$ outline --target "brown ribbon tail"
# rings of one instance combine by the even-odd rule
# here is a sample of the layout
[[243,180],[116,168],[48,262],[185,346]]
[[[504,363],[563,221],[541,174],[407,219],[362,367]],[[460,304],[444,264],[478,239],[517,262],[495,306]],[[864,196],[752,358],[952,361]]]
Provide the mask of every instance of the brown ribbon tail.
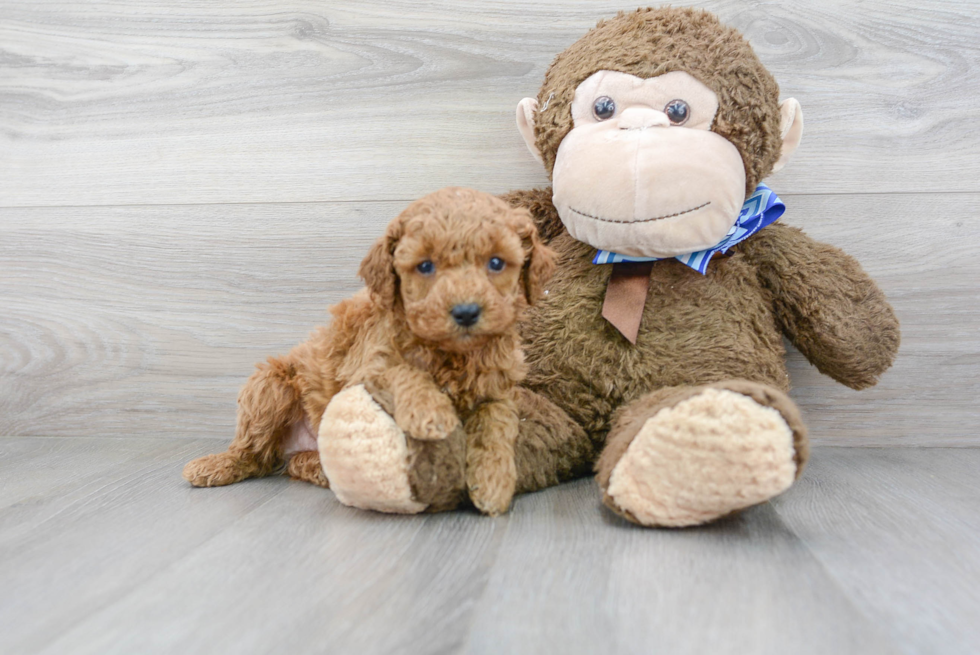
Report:
[[627,339],[635,345],[650,283],[650,275],[654,262],[625,262],[613,264],[613,270],[607,287],[601,315],[614,326]]

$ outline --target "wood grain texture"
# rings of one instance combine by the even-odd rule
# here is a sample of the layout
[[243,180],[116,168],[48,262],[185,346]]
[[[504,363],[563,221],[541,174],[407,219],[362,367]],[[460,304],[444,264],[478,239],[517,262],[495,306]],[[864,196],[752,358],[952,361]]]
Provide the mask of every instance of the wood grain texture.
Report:
[[907,653],[969,655],[980,651],[980,516],[980,490],[976,483],[980,454],[977,450],[863,449],[818,449],[809,470],[792,493],[773,501],[778,515],[816,557],[857,609],[878,625],[887,625]]
[[830,653],[975,653],[980,646],[975,617],[980,604],[980,499],[974,482],[980,448],[880,449],[817,447],[803,480],[774,502],[708,527],[685,530],[651,530],[631,526],[601,507],[593,481],[585,480],[519,497],[510,514],[492,520],[467,511],[419,516],[383,515],[342,507],[329,491],[281,478],[258,479],[219,489],[192,489],[178,475],[185,460],[211,448],[214,440],[0,437],[0,649],[5,655],[79,653],[457,653]]
[[506,523],[483,520],[477,514],[455,513],[420,518],[379,515],[341,506],[328,491],[297,482],[278,480],[287,486],[283,493],[229,527],[202,548],[184,558],[137,590],[60,634],[39,652],[54,655],[68,651],[81,654],[146,652],[147,634],[153,635],[151,651],[165,653],[276,653],[448,653],[460,651]]
[[704,528],[655,531],[636,527],[612,515],[598,504],[598,489],[591,480],[561,486],[561,492],[530,495],[513,515],[473,625],[468,653],[670,653],[779,654],[898,653],[899,648],[883,629],[857,616],[853,605],[768,505],[752,509],[732,518]]
[[0,302],[6,310],[0,318],[3,366],[0,378],[0,434],[27,434],[133,436],[150,435],[223,436],[232,434],[236,393],[256,362],[289,349],[328,317],[326,307],[361,288],[355,274],[364,252],[403,205],[395,203],[340,203],[328,206],[302,204],[177,207],[137,207],[47,210],[9,210],[0,226],[0,270]]
[[[38,653],[43,645],[71,628],[74,622],[131,592],[213,537],[230,524],[284,490],[269,479],[238,486],[207,498],[192,494],[180,476],[178,463],[208,452],[208,444],[197,441],[111,439],[29,440],[2,438],[0,442],[0,460],[12,450],[34,450],[35,457],[17,467],[4,467],[0,481],[0,616],[0,651],[7,653]],[[37,468],[47,471],[40,477]]]
[[[255,362],[289,349],[328,317],[324,308],[360,288],[355,272],[364,252],[404,202],[7,209],[0,224],[0,305],[0,435],[232,437],[236,394]],[[795,391],[816,443],[864,445],[979,445],[980,349],[980,262],[971,253],[980,239],[980,221],[974,220],[979,194],[867,194],[840,196],[787,196],[788,212],[783,220],[856,255],[889,295],[903,324],[903,342],[897,363],[874,389],[856,393],[817,373],[798,353],[789,356]]]
[[[514,128],[514,107],[522,97],[536,94],[550,60],[600,19],[624,8],[621,2],[547,0],[530,5],[513,0],[389,1],[239,0],[221,3],[148,3],[140,1],[3,0],[0,4],[0,206],[278,202],[341,200],[408,200],[445,185],[469,185],[496,192],[544,183],[543,172],[527,153]],[[980,14],[975,3],[895,1],[796,3],[723,0],[699,3],[743,31],[782,85],[783,95],[798,97],[805,109],[807,133],[793,164],[773,180],[782,193],[929,191],[980,191],[980,105]]]

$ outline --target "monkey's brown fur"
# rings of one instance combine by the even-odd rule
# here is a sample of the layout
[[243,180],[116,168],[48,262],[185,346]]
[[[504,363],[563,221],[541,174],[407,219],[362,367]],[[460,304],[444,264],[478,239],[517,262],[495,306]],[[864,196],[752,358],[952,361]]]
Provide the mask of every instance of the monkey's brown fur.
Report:
[[[781,336],[785,335],[820,371],[855,389],[872,386],[893,361],[900,341],[898,321],[883,294],[855,260],[835,247],[813,241],[797,229],[774,223],[738,246],[731,257],[715,257],[704,276],[671,259],[655,263],[637,345],[628,344],[600,315],[611,267],[591,264],[596,249],[569,236],[551,201],[551,189],[513,192],[503,198],[513,205],[528,208],[560,260],[546,300],[532,310],[521,324],[531,370],[525,386],[554,402],[605,449],[596,466],[604,490],[610,473],[643,422],[635,420],[683,400],[704,385],[733,390],[779,411],[793,430],[798,476],[807,457],[805,430],[793,403],[782,393],[790,388]],[[712,129],[737,146],[745,166],[747,192],[770,173],[780,154],[781,142],[777,84],[738,31],[721,24],[712,14],[696,9],[659,8],[625,13],[602,23],[555,59],[540,90],[535,140],[550,174],[559,144],[572,128],[570,106],[577,85],[598,70],[614,70],[646,78],[677,70],[687,72],[716,92],[720,103]]]
[[[636,346],[629,343],[600,314],[611,267],[591,264],[596,249],[569,236],[552,202],[551,188],[507,193],[503,199],[532,213],[542,236],[557,252],[558,266],[545,299],[529,311],[520,324],[530,370],[519,410],[523,420],[517,446],[520,489],[531,490],[565,479],[555,471],[583,471],[594,463],[600,486],[605,492],[613,469],[647,418],[708,388],[730,390],[779,411],[792,432],[797,477],[808,457],[806,430],[792,401],[785,394],[789,387],[782,340],[784,335],[822,372],[855,389],[872,386],[893,361],[900,341],[898,321],[883,294],[852,257],[834,247],[816,242],[797,229],[777,223],[762,230],[725,257],[716,256],[704,276],[672,259],[655,263]],[[745,166],[747,192],[771,172],[781,150],[779,87],[741,35],[706,12],[691,9],[659,8],[621,14],[599,25],[555,59],[540,90],[535,125],[536,143],[550,175],[559,144],[573,127],[570,109],[576,86],[598,70],[614,70],[646,78],[677,70],[688,72],[716,92],[720,103],[712,129],[737,146]],[[609,508],[634,520],[605,496]]]
[[[282,464],[284,432],[293,424],[306,418],[316,433],[329,400],[345,387],[365,383],[414,443],[416,470],[436,453],[459,464],[463,452],[470,496],[481,510],[494,514],[505,510],[516,485],[514,446],[518,429],[516,386],[527,374],[515,323],[521,313],[536,297],[553,269],[553,256],[541,242],[527,210],[513,209],[497,198],[467,189],[448,188],[415,202],[394,220],[364,260],[359,271],[369,288],[332,308],[333,321],[283,357],[271,358],[250,378],[240,394],[237,433],[227,452],[194,460],[185,467],[184,477],[197,486],[215,486],[273,472]],[[318,461],[306,452],[289,463],[292,475],[326,486]],[[480,320],[470,328],[462,327],[452,319],[451,310],[459,303],[477,303],[481,308]],[[459,477],[454,489],[427,494],[416,479],[415,494],[429,497],[434,510],[447,502],[459,503]],[[437,271],[426,276],[415,270],[418,262],[432,260]],[[490,257],[501,258],[506,264],[501,272],[486,272]],[[451,436],[463,423],[466,450]],[[424,442],[446,442],[427,449]]]
[[[855,260],[835,247],[815,242],[800,231],[776,222],[737,246],[729,257],[715,257],[704,276],[674,260],[658,261],[652,268],[649,291],[635,347],[602,318],[601,309],[611,267],[591,264],[596,249],[569,236],[553,205],[551,188],[508,193],[503,200],[530,212],[544,241],[555,250],[559,263],[543,300],[528,310],[520,324],[530,373],[514,397],[520,426],[514,452],[518,491],[532,491],[595,470],[605,504],[630,520],[641,521],[609,496],[610,477],[647,420],[710,389],[745,396],[759,406],[776,410],[790,429],[795,476],[801,473],[808,451],[805,428],[793,403],[785,393],[789,386],[782,340],[786,336],[820,371],[855,389],[871,386],[892,363],[900,341],[898,322],[883,294]],[[735,145],[745,166],[747,193],[771,172],[781,153],[782,138],[777,84],[738,32],[720,24],[714,16],[700,10],[660,8],[621,14],[602,23],[556,58],[539,93],[534,140],[551,175],[558,146],[572,128],[571,105],[577,85],[599,70],[612,70],[647,78],[673,71],[685,71],[715,91],[720,103],[711,129]],[[408,439],[413,466],[409,474],[413,496],[433,509],[448,509],[460,504],[461,448],[453,439],[425,442]],[[288,375],[272,364],[255,375],[260,388],[267,378]],[[396,414],[399,403],[378,392],[374,397]],[[271,472],[277,456],[256,457]],[[287,400],[296,392],[278,391]]]

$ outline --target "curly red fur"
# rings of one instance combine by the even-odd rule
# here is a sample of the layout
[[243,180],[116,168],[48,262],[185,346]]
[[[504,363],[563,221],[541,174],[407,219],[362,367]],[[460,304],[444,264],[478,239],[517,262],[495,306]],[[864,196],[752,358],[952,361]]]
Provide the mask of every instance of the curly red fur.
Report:
[[[330,398],[346,387],[363,384],[393,397],[395,422],[416,439],[443,439],[462,422],[473,425],[478,434],[467,434],[475,453],[468,458],[475,467],[492,466],[497,473],[481,471],[479,480],[504,478],[512,495],[515,482],[513,456],[517,430],[515,389],[528,373],[515,324],[525,308],[536,299],[554,268],[554,255],[540,240],[530,214],[489,195],[467,189],[447,188],[416,201],[393,221],[362,262],[360,272],[368,288],[331,308],[333,320],[287,354],[261,364],[240,393],[237,433],[227,452],[189,462],[183,476],[196,486],[216,486],[274,472],[284,463],[283,440],[290,425],[305,418],[316,432]],[[477,323],[465,327],[452,318],[452,309],[462,303],[476,304],[481,310]],[[322,475],[305,456],[289,472],[324,486]],[[485,506],[475,497],[476,504],[489,513],[503,511],[500,498],[488,500]],[[421,261],[432,261],[434,272],[426,275],[416,268]],[[488,267],[491,257],[504,263],[501,271]]]

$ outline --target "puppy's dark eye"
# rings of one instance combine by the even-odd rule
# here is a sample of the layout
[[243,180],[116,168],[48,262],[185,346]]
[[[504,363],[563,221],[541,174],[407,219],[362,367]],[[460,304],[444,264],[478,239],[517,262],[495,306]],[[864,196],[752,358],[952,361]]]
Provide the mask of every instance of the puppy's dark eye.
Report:
[[417,265],[416,269],[420,274],[425,275],[431,275],[435,270],[435,266],[431,260],[425,260]]
[[690,115],[690,107],[685,101],[677,99],[670,102],[665,106],[664,112],[672,124],[679,125],[687,121]]
[[595,117],[600,120],[606,120],[610,118],[614,115],[616,107],[615,103],[609,96],[603,96],[596,99],[594,103],[593,110]]
[[493,257],[488,261],[488,269],[495,272],[499,272],[505,269],[506,264],[501,258],[497,257]]

